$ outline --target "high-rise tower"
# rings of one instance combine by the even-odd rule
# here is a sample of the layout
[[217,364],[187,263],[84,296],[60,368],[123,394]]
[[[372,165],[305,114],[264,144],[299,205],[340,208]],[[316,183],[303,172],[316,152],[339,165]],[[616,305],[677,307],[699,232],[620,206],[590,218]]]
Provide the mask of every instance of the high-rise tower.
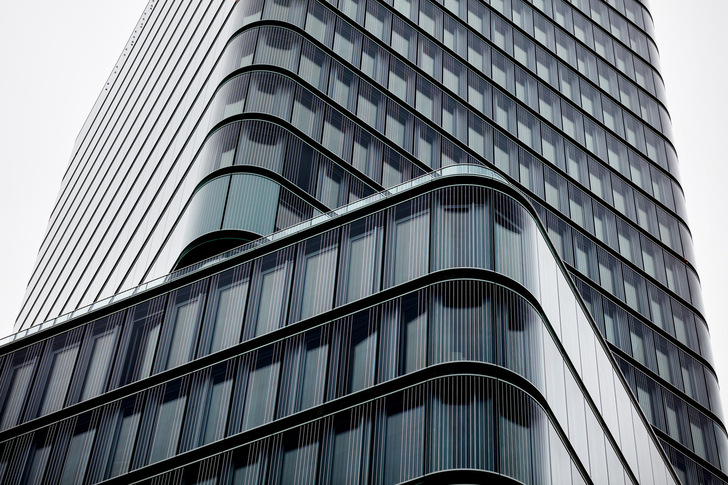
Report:
[[257,0],[194,2],[151,0],[77,141],[13,335],[0,350],[0,481],[78,483],[160,481],[195,483],[428,483],[493,481],[497,483],[728,483],[728,452],[684,209],[648,8],[636,0],[391,0]]

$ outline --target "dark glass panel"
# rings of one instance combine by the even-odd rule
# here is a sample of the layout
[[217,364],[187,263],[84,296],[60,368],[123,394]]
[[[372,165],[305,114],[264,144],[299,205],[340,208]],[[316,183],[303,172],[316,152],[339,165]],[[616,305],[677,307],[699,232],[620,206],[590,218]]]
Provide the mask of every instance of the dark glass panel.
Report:
[[433,382],[429,400],[429,417],[428,456],[427,471],[432,472],[453,469],[474,469],[495,471],[495,438],[493,389],[480,379],[469,377],[458,377]]
[[392,396],[386,400],[386,405],[375,443],[376,452],[379,456],[379,466],[374,466],[379,479],[374,482],[386,485],[393,484],[412,479],[423,474],[424,469],[425,420],[424,391],[420,388],[406,389],[403,394]]
[[188,390],[187,379],[173,381],[161,387],[152,389],[149,395],[143,420],[144,424],[143,432],[150,432],[148,444],[140,440],[139,447],[147,445],[148,463],[154,463],[176,454],[181,433],[181,425],[184,417],[188,399]]
[[382,317],[381,336],[379,344],[378,365],[378,382],[383,382],[405,374],[425,368],[427,355],[427,334],[428,290],[422,290],[384,304],[382,308]]
[[237,384],[231,412],[232,419],[229,428],[231,434],[245,431],[269,422],[274,418],[281,363],[280,345],[272,345],[246,355],[241,358],[236,380]]
[[460,187],[440,190],[434,196],[433,233],[432,231],[433,243],[432,253],[433,261],[432,269],[436,270],[455,267],[474,267],[487,269],[492,268],[491,256],[492,252],[490,238],[481,236],[492,234],[490,207],[490,198],[487,191],[478,188]]
[[162,333],[160,349],[158,353],[156,369],[157,372],[175,367],[190,361],[194,356],[200,324],[204,308],[205,298],[207,290],[207,281],[202,281],[172,292],[169,295],[164,326]]
[[226,361],[211,368],[207,368],[193,376],[190,393],[190,397],[183,425],[182,435],[180,439],[180,453],[224,438],[226,433],[230,405],[234,381],[235,361]]
[[291,321],[296,321],[313,316],[331,309],[333,303],[336,266],[338,253],[338,229],[309,239],[299,245],[299,249],[295,274],[295,285],[293,289],[293,302],[294,308]]
[[118,353],[117,360],[121,365],[115,368],[115,383],[120,387],[150,375],[164,313],[165,297],[161,297],[137,305],[128,312],[121,344]]
[[371,414],[371,405],[365,405],[338,414],[334,417],[325,448],[322,454],[321,465],[321,483],[334,485],[343,484],[367,483],[369,473],[372,419]]
[[102,478],[111,478],[130,471],[134,454],[136,440],[141,418],[142,399],[137,395],[126,399],[119,403],[114,403],[106,412],[104,431],[99,435],[104,437],[104,443],[98,445],[97,450],[99,454],[96,459],[98,466],[105,464]]
[[[525,483],[547,483],[548,471],[548,459],[545,452],[548,448],[548,434],[547,421],[542,410],[529,397],[511,387],[501,384],[497,390],[499,397],[499,416],[498,425],[500,440],[500,473],[512,477]],[[576,399],[581,404],[581,397]]]
[[199,346],[198,355],[203,356],[234,345],[241,341],[242,326],[248,293],[250,264],[243,264],[213,277],[210,281],[210,287],[202,333]]
[[85,478],[97,430],[96,413],[88,413],[79,417],[72,435],[69,440],[67,449],[61,460],[63,465],[58,484],[63,485],[70,485],[83,483]]
[[410,201],[399,204],[389,212],[386,270],[386,286],[391,286],[402,283],[427,274],[428,268],[430,233],[429,235],[430,222],[429,197],[422,196]]
[[339,321],[335,328],[334,338],[338,341],[338,355],[332,355],[329,382],[337,382],[337,389],[332,388],[329,393],[331,398],[358,391],[373,385],[375,380],[379,310],[375,308],[363,311]]
[[485,292],[483,286],[473,282],[453,282],[433,287],[432,294],[430,341],[430,362],[434,364],[451,361],[470,360],[485,362],[493,362],[493,345],[494,341],[493,330],[492,300],[490,295]]
[[342,251],[340,261],[337,295],[337,301],[342,304],[362,298],[371,294],[379,289],[381,267],[383,228],[383,218],[380,212],[355,222],[342,228]]
[[235,484],[256,485],[261,485],[267,483],[267,469],[269,450],[269,441],[262,440],[257,441],[250,445],[234,450],[231,474],[231,483]]
[[21,349],[6,357],[2,378],[2,400],[1,407],[2,417],[0,421],[0,429],[7,429],[17,424],[22,414],[27,397],[30,393],[32,380],[41,355],[43,342]]
[[327,371],[330,343],[330,325],[312,330],[303,335],[299,335],[287,341],[286,345],[280,402],[278,414],[284,416],[321,404],[324,399],[324,394],[327,382]]
[[27,418],[42,416],[61,409],[65,403],[83,334],[83,328],[76,328],[47,341],[37,375],[34,381],[33,392],[26,414]]
[[250,308],[246,313],[246,323],[245,338],[249,339],[267,333],[283,326],[286,318],[293,260],[293,248],[288,248],[256,260],[253,265],[253,274],[251,283]]
[[99,395],[106,390],[107,382],[110,374],[116,349],[122,330],[122,326],[126,312],[125,310],[102,319],[89,326],[83,342],[75,375],[70,402],[82,401]]
[[316,482],[317,470],[317,465],[319,454],[321,421],[312,423],[282,434],[278,460],[271,465],[271,482],[278,485],[299,484],[311,484]]

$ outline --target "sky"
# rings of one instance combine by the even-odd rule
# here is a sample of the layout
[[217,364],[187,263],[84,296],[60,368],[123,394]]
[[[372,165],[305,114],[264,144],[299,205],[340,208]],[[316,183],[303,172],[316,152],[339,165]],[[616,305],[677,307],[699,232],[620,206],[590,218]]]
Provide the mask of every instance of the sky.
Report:
[[[11,333],[75,139],[146,5],[146,0],[127,0],[120,2],[37,0],[33,2],[8,2],[0,19],[0,190],[0,337]],[[680,161],[682,185],[686,194],[689,222],[693,235],[717,373],[722,382],[722,401],[728,404],[728,326],[720,304],[727,286],[724,280],[728,275],[728,257],[725,249],[728,233],[724,223],[726,181],[728,173],[722,142],[726,138],[728,98],[725,94],[724,80],[728,75],[723,59],[728,40],[724,33],[724,19],[728,17],[728,2],[713,0],[651,0],[651,6],[668,98],[668,108],[673,119],[674,139]]]

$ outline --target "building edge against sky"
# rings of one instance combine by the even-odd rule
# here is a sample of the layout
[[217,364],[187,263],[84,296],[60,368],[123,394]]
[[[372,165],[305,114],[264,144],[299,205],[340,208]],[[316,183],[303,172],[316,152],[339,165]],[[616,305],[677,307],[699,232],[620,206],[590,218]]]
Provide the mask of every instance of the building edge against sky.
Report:
[[[176,244],[168,253],[172,260],[165,263],[157,274],[165,274],[186,246],[187,249],[204,247],[196,243],[207,242],[204,237],[211,229],[205,225],[215,221],[218,230],[223,229],[225,238],[248,238],[269,233],[276,228],[283,228],[301,218],[305,218],[365,195],[384,185],[386,187],[415,176],[428,168],[436,168],[453,162],[479,162],[478,154],[486,153],[486,159],[496,162],[496,166],[518,183],[520,181],[532,196],[543,197],[554,211],[552,216],[547,216],[543,205],[536,204],[539,214],[545,222],[549,236],[560,235],[558,251],[573,271],[580,271],[585,279],[580,282],[580,291],[587,291],[590,310],[594,313],[594,305],[598,305],[603,314],[597,314],[595,324],[607,334],[631,385],[640,398],[640,404],[647,404],[649,418],[662,433],[659,437],[676,446],[670,458],[687,451],[687,456],[695,454],[697,461],[711,470],[711,466],[720,468],[719,448],[712,449],[720,439],[721,425],[710,428],[710,417],[717,409],[708,374],[710,371],[700,352],[706,347],[698,326],[682,328],[685,324],[681,319],[681,327],[676,327],[677,321],[671,323],[668,331],[664,319],[654,323],[656,312],[682,307],[685,318],[695,318],[691,313],[692,305],[699,306],[689,268],[680,270],[674,265],[680,262],[676,255],[690,257],[683,253],[690,244],[680,232],[671,232],[670,203],[659,198],[665,186],[674,195],[677,188],[663,185],[670,158],[660,159],[654,150],[661,140],[649,126],[665,124],[665,118],[660,118],[658,100],[649,83],[645,86],[644,72],[638,73],[636,67],[640,57],[632,54],[631,67],[635,71],[625,70],[623,65],[620,71],[602,63],[590,49],[585,51],[587,56],[585,80],[576,78],[576,84],[568,77],[578,73],[570,71],[567,65],[548,53],[547,47],[555,51],[560,34],[562,42],[570,42],[557,27],[550,31],[548,21],[533,12],[524,15],[529,19],[524,30],[513,29],[507,20],[513,19],[513,13],[497,7],[482,10],[488,18],[488,36],[482,36],[485,31],[481,22],[480,31],[467,32],[457,20],[458,15],[473,22],[469,6],[452,12],[453,5],[445,4],[450,11],[421,2],[421,15],[409,17],[417,22],[428,22],[432,17],[434,38],[413,29],[413,23],[402,17],[403,4],[396,4],[394,10],[377,9],[373,2],[359,13],[357,10],[346,11],[351,6],[344,4],[340,7],[346,14],[338,17],[323,9],[324,14],[311,7],[292,8],[291,11],[279,10],[269,6],[262,12],[264,19],[273,17],[303,28],[298,31],[294,28],[285,31],[280,27],[252,24],[239,36],[238,55],[245,65],[266,64],[265,73],[251,66],[235,72],[236,77],[226,81],[226,87],[216,92],[200,126],[209,126],[208,132],[217,129],[216,134],[202,144],[202,135],[194,141],[203,148],[196,156],[197,178],[201,182],[183,213],[189,219],[186,229],[169,238],[167,244]],[[510,233],[529,232],[520,226],[525,223],[519,218],[504,225],[503,220],[516,216],[493,201],[498,199],[492,195],[481,195],[476,197],[457,195],[455,190],[447,196],[435,195],[422,199],[415,210],[413,201],[410,208],[382,211],[379,222],[373,214],[363,228],[337,229],[341,233],[331,237],[336,241],[333,243],[322,236],[318,240],[301,245],[290,261],[289,278],[306,278],[299,273],[307,268],[301,265],[310,260],[320,272],[326,263],[336,265],[327,259],[311,259],[331,257],[328,243],[337,247],[331,251],[341,251],[340,262],[348,253],[350,258],[354,251],[374,250],[386,273],[391,263],[397,268],[396,245],[389,246],[394,228],[400,227],[398,216],[399,211],[413,220],[407,224],[416,224],[414,215],[425,211],[432,220],[433,259],[423,264],[431,270],[453,266],[479,267],[493,269],[514,279],[526,278],[527,274],[509,273],[508,264],[498,261],[498,237],[505,237],[497,231],[510,230]],[[193,328],[175,322],[188,321],[183,316],[191,310],[185,304],[172,307],[172,295],[167,307],[168,316],[157,324],[163,329],[161,334],[154,337],[160,341],[157,356],[150,356],[149,369],[140,371],[169,377],[175,374],[163,374],[166,367],[174,367],[192,356],[172,358],[161,350],[166,344],[168,353],[176,356],[180,345],[190,347],[197,338],[187,334]],[[486,246],[482,255],[470,255],[460,261],[437,261],[436,244],[446,244],[434,236],[444,228],[481,227],[486,235],[489,227],[493,227],[493,248],[496,255],[489,254]],[[48,349],[36,355],[41,360],[35,379],[41,379],[42,371],[48,380],[53,372],[63,372],[56,369],[56,361],[47,359],[76,359],[76,354],[82,355],[92,333],[91,326],[84,330],[85,337],[77,336],[47,341]],[[330,270],[339,274],[336,288],[330,287],[331,295],[319,302],[321,296],[292,295],[290,319],[302,318],[294,312],[319,311],[348,301],[346,295],[352,289],[340,283],[348,278],[351,270],[342,268]],[[29,421],[40,427],[34,419],[65,405],[84,400],[87,384],[77,384],[80,394],[72,397],[73,392],[66,388],[62,397],[32,396],[22,404],[22,416],[16,416],[19,422]],[[266,221],[266,214],[249,214],[233,209],[241,205],[227,205],[225,200],[216,200],[216,194],[228,193],[226,198],[228,202],[240,194],[260,193],[262,196],[276,193],[280,207],[286,207],[284,215],[279,211],[277,217]],[[176,391],[145,391],[138,394],[137,400],[145,400],[144,419],[153,420],[155,411],[147,411],[154,408],[152,395],[162,392],[166,397],[159,401],[159,410],[172,401],[177,408],[182,400],[192,409],[192,398],[182,391],[191,393],[199,387],[181,377]],[[438,322],[448,318],[447,313],[438,315],[435,309],[437,300],[446,308],[465,304],[463,301],[444,303],[448,299],[437,294],[446,290],[430,290],[426,299],[430,314],[425,317],[427,323],[422,323],[425,337],[432,339],[438,332]],[[365,35],[356,29],[357,21],[368,28],[375,27],[374,34],[399,41],[405,33],[416,44],[412,51],[404,54],[403,60],[390,53],[377,38]],[[370,357],[372,362],[384,359],[384,320],[368,324],[365,345],[377,347]],[[565,85],[582,93],[570,102],[565,97],[548,106],[549,112],[544,111],[543,94],[553,90],[553,82],[563,91]],[[589,199],[588,193],[583,192],[585,186],[597,192],[592,178],[601,176],[599,155],[603,153],[606,178],[601,178],[613,188],[606,200],[603,192],[595,194],[603,199]],[[584,266],[579,251],[582,245],[588,249],[589,237],[602,239],[600,249],[592,248],[600,266],[595,268]],[[668,271],[686,271],[684,279],[670,280],[670,274],[650,274],[654,267],[647,267],[647,254],[665,261]],[[560,146],[562,161],[546,153],[546,140],[557,140],[556,143],[563,143],[560,137],[571,134],[576,144]],[[142,445],[137,446],[132,467],[151,462],[157,445],[153,439],[145,445],[153,449],[147,453]],[[466,350],[451,348],[442,351],[451,353],[446,361],[462,359],[490,361],[487,351],[485,354],[468,353]],[[590,37],[584,42],[587,47],[592,44],[595,53],[604,48],[605,34],[598,27],[589,27]],[[610,219],[616,240],[611,242],[609,233],[599,233],[594,224],[600,210]],[[438,385],[432,384],[426,399],[412,409],[422,409],[424,413],[434,413]],[[301,165],[290,165],[296,154],[301,160],[315,160],[318,178],[294,168]],[[251,171],[239,168],[251,163],[241,159],[240,153],[262,155],[252,162],[259,165],[261,159],[270,164]],[[626,158],[620,159],[617,153],[617,162],[610,160],[606,147],[599,144],[620,143]],[[382,416],[400,416],[405,412],[401,406],[390,403],[388,398],[379,403],[387,409]],[[274,93],[281,99],[291,98],[292,105],[274,108],[266,104],[266,97]],[[264,285],[264,263],[259,263],[261,272],[256,283],[255,269],[251,269],[251,298],[254,285]],[[321,438],[320,455],[325,458],[323,446],[326,424],[321,424],[316,431],[305,431]],[[616,63],[621,61],[613,56],[626,55],[620,42],[612,43],[611,55]],[[446,243],[467,253],[472,250],[466,241],[455,240]],[[600,83],[609,88],[612,75],[617,89],[612,95],[599,93]],[[486,72],[484,62],[477,53],[489,53],[489,76],[480,77],[479,73]],[[588,78],[588,59],[595,58],[596,80]],[[577,374],[589,367],[577,358],[570,371]],[[643,248],[637,264],[634,253],[625,250],[625,244]],[[578,442],[578,436],[569,436],[569,426],[562,425],[562,439]],[[598,470],[599,462],[582,464],[581,473]],[[487,409],[501,410],[504,403],[476,406],[480,413]],[[379,290],[397,280],[388,281],[384,274],[380,275],[376,284]],[[351,71],[343,61],[357,53],[357,65]],[[281,355],[288,356],[293,343],[278,343]],[[490,389],[485,383],[478,390],[472,390],[483,402],[489,402],[482,389]],[[630,286],[614,287],[616,274],[623,276]],[[55,416],[76,414],[90,405],[72,408],[75,411],[59,411]],[[617,11],[605,10],[608,19],[623,22]],[[23,365],[9,364],[6,360],[6,369],[26,369],[29,361],[22,360]],[[598,284],[601,289],[596,294],[592,290],[584,290],[587,281]],[[388,418],[378,418],[375,411],[370,414],[370,422],[387,423]],[[603,398],[586,405],[587,410],[591,407],[600,412]],[[426,361],[419,365],[429,365],[438,362],[434,354],[423,357]],[[640,482],[646,479],[636,465],[631,472]],[[528,36],[546,35],[538,48]],[[200,338],[216,324],[197,322],[203,330]],[[332,396],[347,394],[346,384],[343,389],[325,391]],[[494,307],[486,311],[498,322],[500,311]],[[249,338],[259,331],[248,328],[248,320],[254,320],[251,316],[246,317],[246,332],[254,332],[243,338]],[[641,53],[639,44],[633,50],[645,58],[651,55],[649,48]],[[606,116],[618,113],[621,125],[607,125],[615,120]],[[424,158],[423,146],[428,147],[429,166],[422,166]],[[378,254],[374,249],[377,237],[386,239],[379,242],[384,245]],[[248,60],[245,46],[258,45]],[[655,225],[653,230],[646,230],[647,234],[638,234],[641,226]],[[508,353],[500,347],[492,349],[499,358]],[[367,159],[354,155],[366,145]],[[371,376],[372,382],[386,382],[384,375]],[[570,14],[577,25],[580,18],[576,8]],[[51,302],[64,298],[62,291],[50,297]],[[578,126],[592,132],[574,131],[574,120],[578,120]],[[674,429],[669,410],[677,409]],[[241,362],[226,365],[241,369],[248,364]],[[627,144],[614,139],[614,133],[623,135]],[[120,382],[103,381],[109,390]],[[355,324],[331,323],[331,329]],[[689,462],[684,473],[697,473]],[[240,422],[236,431],[228,430],[230,434],[247,429]],[[491,295],[488,290],[472,290],[475,294]],[[557,124],[552,109],[562,112]],[[308,120],[300,116],[311,116],[318,122],[301,123]],[[169,316],[170,307],[184,314]],[[538,295],[541,290],[533,290],[525,280],[520,282]],[[351,235],[358,230],[367,236],[356,238]],[[272,451],[277,445],[273,437],[268,445]],[[41,440],[40,431],[32,432],[36,441]],[[696,375],[702,379],[702,387],[696,387]],[[435,442],[427,445],[430,452],[437,449]],[[331,30],[322,29],[327,21],[331,21]],[[498,461],[498,469],[502,473],[505,462]],[[453,51],[443,56],[441,49],[449,48]],[[587,223],[583,211],[595,220]],[[280,471],[285,470],[285,459],[281,458]],[[602,107],[602,112],[594,111],[594,103]],[[571,256],[563,256],[565,246],[571,252]],[[383,319],[384,307],[375,311]],[[546,33],[539,33],[538,20],[542,29],[546,25]],[[195,182],[183,189],[190,191],[195,188]],[[569,341],[561,343],[568,354]],[[587,388],[594,383],[582,377]],[[122,344],[109,341],[110,349]],[[556,129],[556,139],[546,135]],[[515,369],[520,375],[528,374],[524,369]],[[379,344],[371,344],[372,332]],[[71,277],[78,277],[82,282],[83,274],[77,276],[70,270]],[[629,451],[623,451],[626,461],[629,462]],[[123,263],[123,258],[112,264],[115,267]],[[534,469],[530,471],[532,480],[538,472]],[[630,98],[633,89],[637,106]],[[532,378],[538,388],[538,379],[529,375],[526,378]],[[285,450],[286,437],[279,443]],[[351,112],[343,117],[336,111]],[[466,201],[479,200],[470,207]],[[575,48],[585,48],[574,40]],[[87,173],[100,173],[97,167]],[[625,207],[624,194],[630,194]],[[528,99],[535,93],[537,102]],[[641,177],[648,175],[647,186]],[[273,471],[275,461],[272,457],[270,466]],[[422,467],[438,466],[429,462]],[[305,61],[313,64],[313,73]],[[387,470],[386,458],[381,470]],[[484,94],[493,102],[483,101]],[[432,66],[427,59],[434,55]],[[349,243],[343,234],[348,230]],[[154,381],[151,377],[146,385],[152,385]],[[26,430],[34,427],[30,424],[24,425]],[[78,414],[72,420],[77,426]],[[507,421],[514,417],[501,415]],[[285,129],[274,128],[273,122]],[[636,139],[635,132],[645,137]],[[522,64],[518,64],[518,56],[522,56]],[[418,419],[416,410],[411,419]],[[214,88],[205,93],[212,96]],[[422,118],[425,109],[429,117]],[[276,416],[285,411],[273,411]],[[412,225],[409,232],[420,226]],[[617,306],[609,301],[616,298]],[[484,296],[482,302],[492,301]],[[551,79],[550,68],[556,77]],[[60,212],[65,216],[74,212]],[[93,247],[90,240],[85,247]],[[204,319],[210,318],[208,309]],[[291,51],[301,57],[292,57]],[[650,197],[656,197],[656,206]],[[565,228],[568,240],[563,238]],[[405,107],[412,104],[411,112]],[[691,320],[692,324],[699,324],[699,321]],[[665,364],[663,355],[669,356]],[[373,241],[367,242],[370,233]],[[56,357],[39,357],[48,354]],[[569,223],[578,225],[571,229]],[[317,22],[325,22],[322,28]],[[322,70],[331,73],[324,76]],[[593,158],[587,158],[587,150]],[[303,305],[294,311],[295,305]],[[649,324],[657,323],[657,329]],[[265,208],[277,203],[263,205]],[[190,364],[183,368],[191,370]],[[364,410],[356,412],[367,415]],[[549,15],[554,15],[555,6]],[[589,10],[589,15],[598,15]],[[251,304],[260,306],[260,301]],[[472,54],[471,47],[477,45]],[[417,158],[411,159],[410,152]],[[584,157],[581,163],[577,157]],[[336,332],[332,330],[331,340]],[[543,138],[536,142],[538,135]],[[79,376],[72,378],[75,383]],[[419,275],[409,275],[406,279]],[[497,324],[494,331],[498,335]],[[656,159],[651,163],[650,156]],[[661,289],[660,282],[667,292]],[[346,338],[354,339],[353,334]],[[253,342],[266,342],[254,339]],[[57,343],[56,340],[63,340],[63,343]],[[279,399],[282,399],[283,387]],[[615,433],[612,433],[612,445]],[[720,476],[722,472],[714,470]],[[611,275],[609,280],[604,275]],[[633,25],[627,24],[629,30]]]

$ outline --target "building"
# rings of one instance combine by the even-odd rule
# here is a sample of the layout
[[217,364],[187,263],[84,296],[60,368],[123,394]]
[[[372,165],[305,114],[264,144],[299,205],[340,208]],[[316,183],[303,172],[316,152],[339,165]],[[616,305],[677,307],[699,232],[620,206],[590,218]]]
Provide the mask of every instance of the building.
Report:
[[18,331],[0,350],[0,475],[3,482],[334,483],[722,483],[728,481],[726,439],[682,199],[654,43],[648,9],[636,0],[567,0],[415,1],[337,0],[178,2],[151,0],[78,139],[17,324]]

